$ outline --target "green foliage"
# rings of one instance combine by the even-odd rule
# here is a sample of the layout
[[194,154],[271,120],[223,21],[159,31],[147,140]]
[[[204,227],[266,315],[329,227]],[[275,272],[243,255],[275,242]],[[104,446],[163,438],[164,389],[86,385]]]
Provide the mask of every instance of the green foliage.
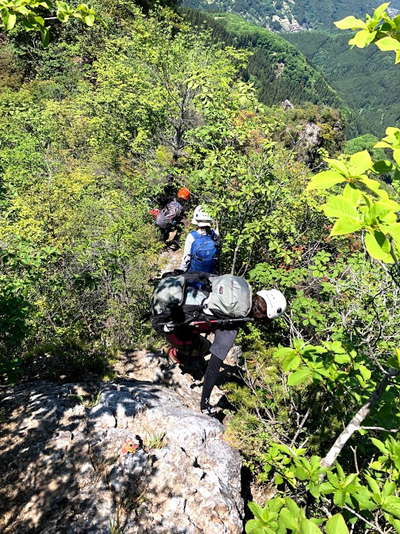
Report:
[[289,532],[299,534],[317,534],[322,532],[318,527],[319,519],[307,519],[304,509],[299,508],[295,501],[289,498],[274,498],[269,501],[263,509],[255,503],[249,503],[249,507],[256,518],[246,522],[245,534],[263,534],[284,533]]
[[[109,35],[107,28],[96,28],[99,46],[90,65],[75,60],[93,50],[89,37],[82,36],[71,44],[56,42],[36,61],[37,80],[27,82],[18,90],[7,89],[0,93],[0,108],[5,119],[0,125],[1,215],[1,244],[8,258],[1,284],[4,288],[2,345],[5,365],[15,357],[20,369],[35,347],[51,341],[56,347],[84,346],[95,352],[108,353],[137,344],[150,329],[143,321],[149,302],[142,296],[152,291],[147,282],[157,268],[160,245],[148,214],[152,201],[173,176],[181,184],[182,168],[191,169],[194,164],[201,168],[205,149],[208,156],[216,144],[223,145],[229,128],[242,106],[254,102],[253,91],[234,78],[245,57],[243,53],[229,49],[224,51],[208,45],[207,36],[196,36],[170,11],[148,18],[133,8],[134,20],[117,35]],[[62,49],[67,59],[61,64],[49,61],[52,52]],[[181,168],[174,163],[180,157]],[[14,375],[5,370],[10,380]]]
[[399,37],[400,21],[399,15],[391,18],[387,12],[390,3],[384,3],[375,9],[372,15],[366,15],[366,20],[364,21],[353,16],[349,16],[335,23],[338,28],[344,30],[358,30],[356,34],[350,39],[349,44],[360,48],[364,48],[374,42],[380,51],[395,51],[395,63],[400,63],[400,41]]
[[39,32],[41,37],[42,43],[47,46],[50,38],[50,34],[48,21],[55,19],[62,23],[66,23],[71,18],[78,19],[88,26],[93,26],[95,19],[95,12],[85,4],[79,4],[75,7],[63,1],[58,1],[46,0],[42,1],[34,0],[0,0],[0,27],[7,31],[11,31],[17,24],[22,26],[25,31],[30,31]]
[[287,98],[294,104],[308,102],[328,105],[336,107],[344,107],[344,103],[339,96],[327,83],[321,74],[312,67],[301,53],[281,36],[246,21],[237,15],[230,13],[209,15],[195,11],[187,10],[184,14],[197,25],[211,29],[214,39],[236,47],[252,51],[242,76],[256,85],[258,98],[267,105],[279,104]]
[[[184,184],[190,188],[196,203],[204,203],[220,224],[223,245],[221,263],[224,270],[247,275],[255,288],[282,287],[290,303],[287,314],[271,324],[252,325],[241,335],[248,387],[232,384],[228,395],[237,408],[227,431],[228,438],[241,448],[248,466],[279,495],[263,508],[252,506],[256,519],[245,528],[254,532],[346,532],[349,524],[359,534],[368,524],[398,528],[398,497],[393,486],[399,475],[397,439],[386,432],[397,425],[399,411],[398,376],[383,388],[381,400],[351,439],[358,460],[346,447],[335,467],[321,467],[322,460],[345,425],[380,385],[382,374],[398,367],[399,332],[396,314],[400,301],[394,270],[382,270],[380,264],[365,261],[362,239],[347,232],[358,228],[375,237],[380,231],[390,243],[390,253],[395,255],[396,239],[398,134],[390,129],[383,143],[393,160],[374,162],[367,151],[333,159],[340,142],[340,117],[330,109],[312,106],[285,112],[267,108],[257,100],[256,88],[241,78],[249,58],[248,51],[213,43],[210,33],[202,33],[165,8],[146,16],[131,3],[118,4],[97,0],[93,8],[108,25],[95,25],[88,35],[73,24],[59,27],[59,38],[40,51],[11,31],[6,53],[17,55],[21,64],[21,82],[7,81],[0,91],[0,111],[5,120],[0,123],[1,370],[2,382],[15,380],[28,370],[35,377],[74,379],[88,372],[108,372],[106,361],[114,352],[134,347],[150,334],[145,319],[151,287],[147,281],[159,268],[160,244],[147,211],[166,190]],[[305,190],[311,172],[301,160],[300,139],[305,122],[319,127],[323,140],[314,153],[313,164],[319,165],[323,151],[327,151],[330,169],[311,179],[318,195],[313,199]],[[344,199],[328,200],[321,212],[321,196],[328,187],[340,189],[344,184]],[[326,235],[331,218],[342,222],[334,229],[340,240]],[[388,252],[387,243],[377,240],[379,254]],[[393,180],[392,186],[375,179],[383,174]],[[248,37],[246,28],[234,27],[234,33]],[[267,50],[270,36],[257,35]],[[377,244],[365,241],[370,250]]]
[[366,150],[373,154],[374,159],[384,159],[385,155],[383,151],[377,151],[373,148],[378,141],[377,137],[371,134],[366,134],[349,140],[345,142],[344,147],[344,153],[349,155]]
[[393,176],[396,180],[399,173],[400,151],[399,147],[400,129],[388,128],[387,135],[382,142],[376,144],[376,148],[388,148],[392,150],[395,163],[388,161],[373,162],[367,151],[358,152],[350,156],[339,159],[327,159],[330,169],[314,176],[308,186],[308,190],[323,190],[328,189],[338,184],[346,184],[341,195],[330,195],[322,208],[327,217],[334,218],[335,223],[331,231],[331,236],[335,236],[352,233],[362,229],[366,231],[365,242],[366,249],[371,256],[386,263],[394,263],[399,254],[400,246],[400,225],[397,221],[397,213],[400,209],[400,205],[389,197],[388,192],[382,187],[382,183],[370,177],[380,173],[381,169],[393,172]]

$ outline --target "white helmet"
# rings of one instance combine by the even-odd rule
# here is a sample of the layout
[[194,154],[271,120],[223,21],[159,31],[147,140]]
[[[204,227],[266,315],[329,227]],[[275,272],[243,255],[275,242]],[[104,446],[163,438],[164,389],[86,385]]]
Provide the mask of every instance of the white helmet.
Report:
[[201,206],[200,205],[196,207],[194,211],[192,220],[192,224],[196,225],[199,227],[211,227],[213,223],[213,219],[205,212],[203,210]]
[[267,317],[270,319],[276,318],[285,312],[287,306],[287,302],[285,297],[282,292],[276,289],[272,289],[268,290],[262,290],[256,293],[263,298],[267,305]]

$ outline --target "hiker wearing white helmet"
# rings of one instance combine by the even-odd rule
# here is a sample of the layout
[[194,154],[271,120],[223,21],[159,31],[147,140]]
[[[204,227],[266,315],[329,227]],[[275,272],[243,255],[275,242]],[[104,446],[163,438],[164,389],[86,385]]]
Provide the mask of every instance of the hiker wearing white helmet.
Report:
[[219,237],[217,230],[213,229],[214,222],[212,218],[201,206],[197,206],[194,211],[191,223],[197,227],[196,230],[190,232],[186,237],[182,261],[180,267],[181,271],[216,273],[218,269]]
[[[216,328],[215,333],[214,340],[210,347],[209,351],[211,355],[205,374],[201,400],[201,411],[208,414],[213,413],[209,401],[212,391],[217,381],[221,365],[231,348],[232,348],[240,326],[244,326],[245,322],[242,325],[225,329],[221,328]],[[252,318],[262,320],[267,318],[271,320],[280,316],[286,311],[287,305],[286,299],[282,293],[275,288],[270,290],[260,290],[252,299],[252,306],[248,318]]]
[[[220,367],[233,345],[239,329],[249,321],[275,319],[285,312],[287,305],[284,295],[278,289],[260,290],[254,296],[249,284],[244,278],[231,275],[213,276],[206,273],[188,273],[182,274],[172,273],[159,283],[152,300],[153,314],[152,323],[154,328],[165,335],[172,347],[168,352],[168,356],[174,361],[183,365],[190,364],[191,359],[211,353],[205,374],[201,400],[201,410],[209,415],[212,411],[209,401],[212,390],[218,378]],[[211,344],[200,334],[214,333],[214,338]],[[194,281],[202,282],[200,286],[192,285]]]

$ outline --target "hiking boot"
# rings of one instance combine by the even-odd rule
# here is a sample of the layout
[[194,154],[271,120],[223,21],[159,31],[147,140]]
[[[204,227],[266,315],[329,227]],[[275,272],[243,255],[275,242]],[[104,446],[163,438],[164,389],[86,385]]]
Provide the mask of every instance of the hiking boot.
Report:
[[208,403],[201,407],[201,413],[210,417],[214,418],[218,418],[221,412],[222,411],[215,406],[212,406]]
[[172,251],[177,251],[179,248],[179,243],[175,242],[177,241],[172,241],[172,242],[167,244],[167,248]]

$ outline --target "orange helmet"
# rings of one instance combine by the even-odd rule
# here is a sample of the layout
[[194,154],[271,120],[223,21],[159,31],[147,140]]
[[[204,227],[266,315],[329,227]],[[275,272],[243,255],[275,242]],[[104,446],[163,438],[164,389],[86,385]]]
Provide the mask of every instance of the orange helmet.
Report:
[[178,190],[177,194],[177,198],[182,198],[180,199],[188,200],[190,197],[190,192],[186,187],[182,187]]

